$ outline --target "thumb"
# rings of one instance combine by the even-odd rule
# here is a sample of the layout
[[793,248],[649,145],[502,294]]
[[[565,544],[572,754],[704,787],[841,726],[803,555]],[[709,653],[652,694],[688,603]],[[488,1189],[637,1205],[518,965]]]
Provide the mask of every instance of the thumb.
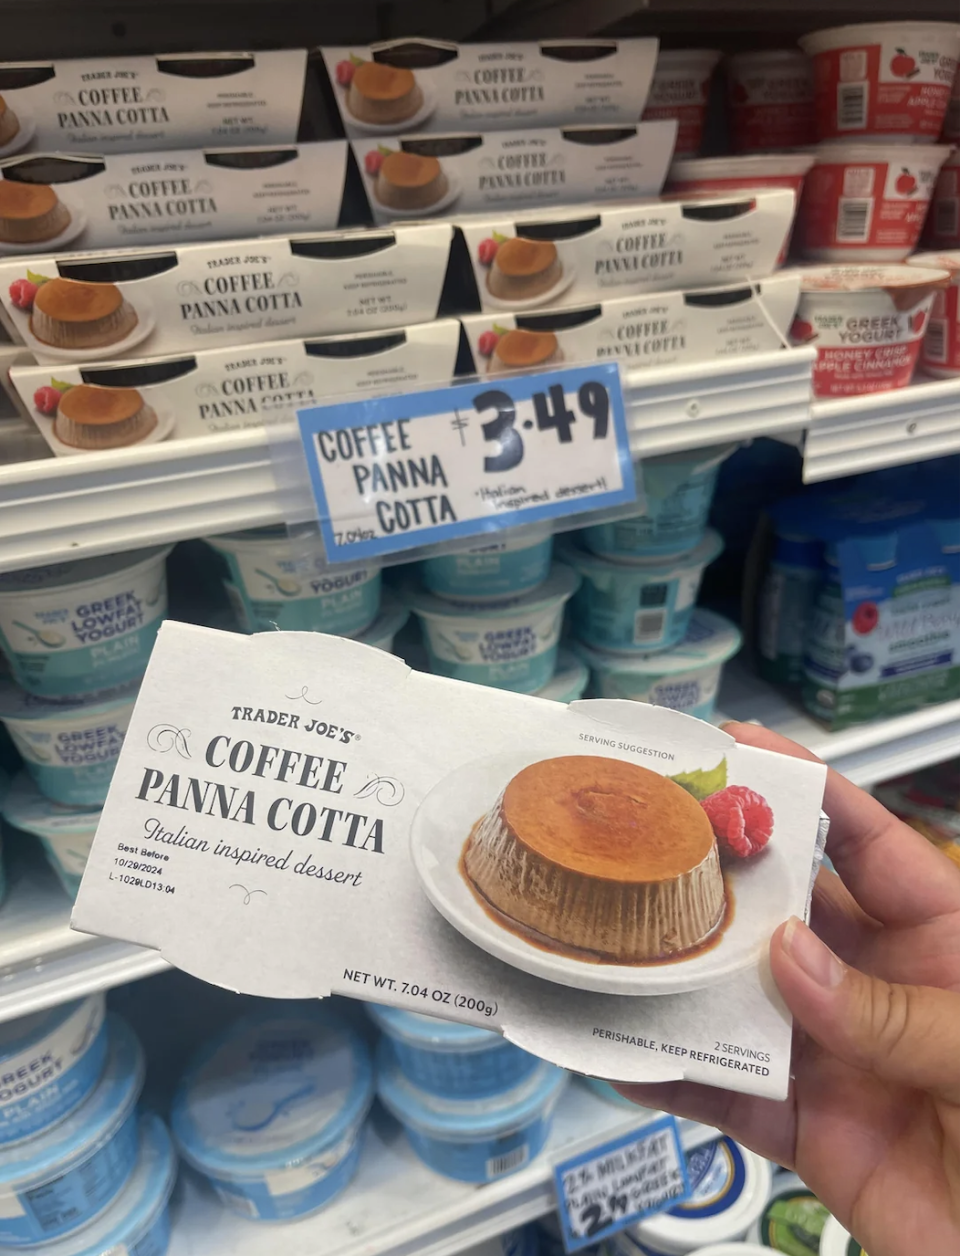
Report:
[[780,991],[799,1024],[819,1045],[845,1063],[869,1073],[886,1082],[926,1091],[948,1102],[960,1104],[960,995],[931,987],[893,984],[865,975],[841,962],[807,926],[794,916],[776,931],[771,943],[771,968]]

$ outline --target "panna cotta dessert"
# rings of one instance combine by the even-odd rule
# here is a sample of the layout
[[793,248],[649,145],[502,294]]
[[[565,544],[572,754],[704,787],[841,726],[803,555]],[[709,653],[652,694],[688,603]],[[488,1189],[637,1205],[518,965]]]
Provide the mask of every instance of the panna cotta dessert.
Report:
[[396,125],[414,116],[424,104],[423,95],[413,73],[408,69],[372,61],[364,61],[354,71],[347,95],[347,109],[361,122],[382,125]]
[[384,158],[377,177],[374,189],[377,200],[385,206],[403,211],[425,209],[434,205],[444,197],[449,187],[447,177],[436,157],[402,151],[388,153]]
[[550,241],[527,239],[518,235],[501,242],[487,274],[487,287],[492,296],[502,300],[521,301],[539,296],[553,288],[562,277],[562,266],[555,243]]
[[146,403],[138,390],[130,388],[107,388],[94,385],[80,384],[65,390],[59,402],[53,427],[55,436],[65,444],[81,450],[107,450],[132,445],[144,439],[158,426],[156,411]]
[[71,220],[70,213],[60,201],[53,188],[43,184],[23,183],[3,177],[0,181],[0,241],[13,244],[29,244],[51,240],[67,228]]
[[595,756],[562,756],[529,765],[512,778],[492,807],[475,825],[464,847],[461,868],[468,885],[487,911],[508,929],[549,950],[584,959],[631,965],[663,962],[703,945],[720,926],[726,914],[726,895],[715,834],[705,811],[686,789],[650,770],[621,760]]
[[41,284],[37,290],[30,320],[30,329],[35,338],[45,344],[62,349],[90,349],[112,345],[122,340],[132,332],[138,323],[137,313],[116,285],[108,283],[89,283],[58,277]]
[[510,330],[500,336],[489,362],[488,373],[495,374],[539,368],[559,362],[564,358],[559,346],[557,336],[551,331],[539,332],[517,328]]
[[20,124],[18,116],[7,104],[4,97],[0,94],[0,146],[5,146],[16,137],[20,130]]

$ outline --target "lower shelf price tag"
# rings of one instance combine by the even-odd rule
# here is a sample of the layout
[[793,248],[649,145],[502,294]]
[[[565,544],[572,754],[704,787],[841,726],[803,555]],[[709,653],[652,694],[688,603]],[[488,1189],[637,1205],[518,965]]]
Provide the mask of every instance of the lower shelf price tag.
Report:
[[522,376],[497,378],[426,391],[311,407],[297,412],[298,426],[327,555],[332,562],[363,560],[424,545],[632,502],[636,494],[618,367],[607,363]]
[[566,1250],[571,1253],[594,1244],[650,1215],[681,1203],[690,1196],[690,1186],[677,1123],[673,1117],[665,1116],[621,1137],[555,1166],[554,1173],[558,1202],[558,1211]]

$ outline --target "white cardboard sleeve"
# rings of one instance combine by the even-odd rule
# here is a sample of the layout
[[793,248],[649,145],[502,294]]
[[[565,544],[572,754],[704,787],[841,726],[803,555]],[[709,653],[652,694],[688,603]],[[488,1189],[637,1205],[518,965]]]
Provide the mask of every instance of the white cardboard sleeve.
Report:
[[[375,223],[439,215],[450,216],[540,206],[552,206],[656,196],[664,184],[675,141],[677,124],[672,120],[599,128],[575,127],[518,132],[399,137],[384,135],[351,141]],[[383,159],[398,151],[439,159],[440,173],[433,189],[419,197],[416,204],[401,204],[387,177]]]
[[87,365],[12,367],[8,377],[55,455],[80,455],[89,451],[63,443],[55,432],[55,414],[38,409],[39,390],[51,388],[62,394],[68,387],[84,383],[104,388],[136,389],[158,419],[151,432],[129,444],[217,434],[293,422],[297,408],[343,394],[358,396],[409,389],[421,383],[450,382],[455,372],[460,330],[458,321],[449,319],[399,329],[208,350],[185,356]]
[[[767,970],[767,941],[780,920],[806,912],[820,839],[825,766],[737,744],[722,730],[677,712],[622,700],[560,704],[411,671],[402,661],[351,641],[318,634],[270,633],[247,637],[167,621],[162,627],[125,740],[73,914],[74,928],[156,948],[168,961],[206,981],[254,995],[312,998],[341,993],[496,1029],[527,1050],[582,1073],[619,1080],[691,1080],[780,1099],[787,1094],[792,1023]],[[483,912],[459,870],[460,853],[472,827],[515,773],[535,762],[568,755],[620,760],[711,793],[720,785],[746,785],[765,799],[773,815],[773,835],[762,854],[730,871],[735,909],[717,947],[672,963],[636,966],[584,962],[529,943]]]
[[[565,208],[549,214],[539,211],[455,219],[466,241],[483,311],[506,312],[573,305],[632,294],[723,284],[773,273],[792,226],[796,205],[791,189],[763,189],[741,194],[650,201],[640,204]],[[548,291],[504,301],[491,294],[488,281],[499,245],[512,236],[555,243],[561,272],[558,280]]]
[[[307,66],[305,49],[273,51],[86,58],[46,62],[0,63],[0,95],[16,121],[16,128],[0,149],[0,158],[27,151],[130,153],[208,146],[283,144],[296,142]],[[5,134],[14,125],[8,118]]]
[[343,196],[347,154],[346,141],[337,140],[289,147],[169,151],[133,155],[27,154],[0,161],[0,178],[50,186],[70,217],[55,236],[17,243],[4,239],[0,222],[0,255],[31,255],[53,251],[162,244],[167,245],[254,235],[285,235],[295,232],[327,230],[337,226]]
[[419,38],[387,41],[368,46],[320,48],[347,137],[360,137],[378,133],[373,123],[357,115],[366,112],[360,85],[353,82],[356,69],[368,61],[412,71],[415,83],[410,93],[392,107],[395,120],[386,127],[391,134],[475,130],[488,132],[570,125],[633,124],[641,115],[650,89],[658,50],[658,40],[603,38],[533,42],[457,44]]
[[[478,373],[494,375],[526,367],[617,360],[629,368],[656,367],[714,360],[782,349],[799,301],[799,276],[788,271],[759,281],[715,288],[620,297],[590,306],[519,314],[484,314],[461,317]],[[548,360],[520,364],[507,353],[501,353],[503,335],[518,330],[549,335],[537,343],[537,352],[548,353]]]
[[[112,360],[300,337],[395,327],[430,321],[437,315],[454,230],[448,223],[402,225],[387,230],[353,231],[184,246],[176,249],[33,257],[0,261],[0,318],[14,340],[32,351],[38,362]],[[35,285],[58,276],[89,284],[115,284],[137,314],[137,326],[117,343],[79,351],[50,345],[34,336],[30,307],[25,308],[19,280]]]

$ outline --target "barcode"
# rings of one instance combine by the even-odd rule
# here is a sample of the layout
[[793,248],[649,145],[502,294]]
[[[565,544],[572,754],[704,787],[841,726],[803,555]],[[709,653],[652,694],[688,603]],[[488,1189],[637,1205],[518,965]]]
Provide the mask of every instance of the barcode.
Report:
[[868,199],[841,199],[839,203],[838,225],[836,237],[838,241],[867,241],[869,237],[872,214],[872,201]]
[[868,99],[868,84],[864,82],[851,84],[842,83],[838,85],[837,122],[838,129],[861,129],[867,125]]
[[527,1144],[522,1145],[502,1155],[489,1158],[486,1162],[486,1178],[490,1180],[515,1170],[523,1166],[528,1160],[529,1152]]
[[664,611],[650,612],[639,611],[635,616],[634,627],[634,639],[635,643],[659,639],[663,633],[665,615]]
[[947,323],[943,320],[931,320],[928,324],[923,349],[924,355],[927,359],[937,362],[945,363],[947,358]]
[[943,199],[935,201],[934,210],[934,233],[939,236],[955,236],[960,234],[960,199]]

